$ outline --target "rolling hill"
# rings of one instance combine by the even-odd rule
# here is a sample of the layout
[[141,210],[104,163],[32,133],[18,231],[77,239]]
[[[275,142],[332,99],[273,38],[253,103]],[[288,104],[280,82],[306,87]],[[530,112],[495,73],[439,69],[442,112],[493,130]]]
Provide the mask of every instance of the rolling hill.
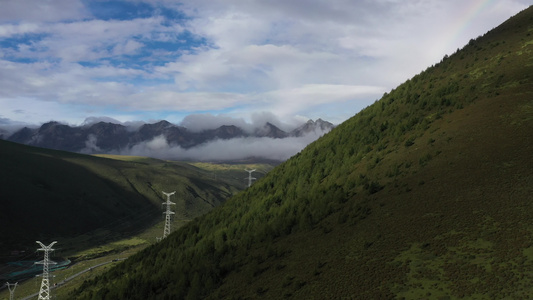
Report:
[[214,210],[182,227],[162,242],[146,249],[93,280],[88,281],[70,296],[77,299],[219,299],[285,298],[302,299],[457,299],[529,299],[533,293],[533,221],[533,64],[533,7],[530,7],[484,35],[471,40],[465,47],[410,79],[273,170],[250,188],[236,195]]
[[[182,221],[187,221],[207,212],[241,189],[246,187],[245,176],[246,172],[226,169],[214,171],[196,167],[186,163],[174,162],[141,157],[107,156],[92,156],[33,147],[0,140],[1,179],[0,184],[1,203],[0,216],[0,262],[11,259],[9,253],[24,250],[33,253],[36,240],[58,240],[65,255],[71,250],[78,250],[129,236],[149,227],[162,220],[162,202],[167,200],[160,191],[178,191],[173,197],[176,225]],[[80,242],[80,236],[86,236],[85,242]]]

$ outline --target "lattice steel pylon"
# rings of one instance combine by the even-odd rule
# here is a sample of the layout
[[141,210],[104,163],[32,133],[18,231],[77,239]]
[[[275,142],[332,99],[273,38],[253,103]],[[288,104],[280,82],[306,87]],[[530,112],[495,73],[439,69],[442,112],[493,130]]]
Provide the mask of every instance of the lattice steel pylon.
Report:
[[170,233],[171,229],[171,216],[176,213],[171,211],[171,205],[177,204],[170,201],[170,196],[174,195],[175,191],[170,193],[162,192],[162,193],[167,196],[167,201],[162,204],[167,206],[166,207],[166,211],[163,213],[166,215],[165,220],[165,224],[164,228],[163,239],[167,237]]
[[42,247],[37,251],[44,251],[44,260],[34,263],[37,264],[43,264],[43,270],[41,286],[39,293],[38,300],[46,300],[51,299],[50,293],[49,272],[49,264],[56,264],[56,262],[50,261],[50,252],[53,251],[52,246],[58,242],[56,241],[52,242],[50,245],[46,246],[39,241],[35,241]]
[[255,169],[250,170],[246,169],[245,169],[245,172],[246,170],[249,174],[248,179],[248,187],[250,187],[252,183],[252,180],[256,180],[256,178],[252,177],[252,172],[254,172],[257,170]]
[[14,298],[14,293],[17,286],[18,282],[14,283],[14,284],[7,282],[6,283],[6,284],[9,290],[10,294],[9,300],[13,300]]

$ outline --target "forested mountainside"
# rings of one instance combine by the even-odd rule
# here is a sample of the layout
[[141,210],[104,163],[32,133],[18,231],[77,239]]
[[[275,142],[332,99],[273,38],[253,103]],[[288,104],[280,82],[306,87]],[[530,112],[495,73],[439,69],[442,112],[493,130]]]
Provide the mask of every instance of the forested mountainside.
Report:
[[276,168],[246,191],[240,193],[209,213],[189,223],[160,243],[144,250],[96,279],[87,282],[71,296],[80,299],[235,299],[256,298],[335,299],[339,298],[358,299],[426,298],[529,299],[533,293],[533,220],[533,155],[533,6],[480,37],[473,39],[462,49],[407,81]]
[[[0,186],[1,203],[0,216],[0,258],[10,251],[23,249],[34,251],[36,240],[58,239],[63,250],[67,252],[69,248],[84,247],[78,242],[72,245],[68,240],[86,234],[90,234],[97,230],[105,232],[105,240],[125,237],[153,225],[162,220],[162,202],[166,200],[161,191],[178,191],[172,200],[177,203],[174,209],[177,219],[191,219],[207,212],[244,187],[244,183],[239,187],[220,176],[217,181],[213,178],[213,174],[184,163],[172,162],[140,157],[125,157],[121,160],[71,153],[28,146],[0,140],[0,173],[1,177]],[[90,247],[105,241],[97,233],[90,237]]]

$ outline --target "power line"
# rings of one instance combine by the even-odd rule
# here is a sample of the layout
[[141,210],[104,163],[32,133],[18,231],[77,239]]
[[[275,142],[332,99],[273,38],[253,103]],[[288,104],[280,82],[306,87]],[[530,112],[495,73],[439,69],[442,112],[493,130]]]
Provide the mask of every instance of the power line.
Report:
[[249,175],[247,179],[248,179],[248,187],[250,187],[252,183],[252,180],[256,180],[257,178],[252,177],[252,172],[255,172],[256,170],[257,169],[253,169],[251,170],[245,169],[245,171],[249,173]]
[[44,251],[44,261],[35,262],[35,264],[43,264],[43,272],[41,286],[39,293],[38,300],[49,300],[50,298],[49,271],[49,264],[56,264],[56,262],[50,261],[49,256],[50,258],[50,252],[55,250],[51,248],[57,241],[52,242],[50,245],[46,246],[39,241],[35,241],[43,248],[38,249],[38,251]]
[[[138,228],[137,224],[144,224],[141,220],[153,219],[155,211],[151,210],[153,204],[151,203],[140,208],[141,213],[135,214],[132,221],[132,216],[127,216],[117,219],[105,224],[102,226],[79,234],[76,243],[83,243],[93,239],[92,235],[103,230],[109,230],[110,232],[100,237],[102,239],[117,235],[117,233],[112,231],[112,229],[120,228],[126,225],[133,228],[126,232],[129,235],[134,235],[142,232],[146,230],[146,228]],[[5,277],[16,271],[28,270],[28,266],[16,266],[14,269],[10,268],[7,266],[0,266],[0,278]],[[23,257],[17,260],[24,260],[36,254],[33,252],[29,252]],[[183,221],[191,221],[187,219],[183,219]],[[122,234],[126,233],[124,230]],[[81,235],[83,238],[79,238]]]
[[[7,282],[6,283],[6,284],[8,288],[10,293],[10,298],[8,299],[13,300],[14,298],[14,293],[17,286],[18,282],[14,283],[14,284]],[[12,287],[13,285],[13,289]]]
[[166,211],[163,213],[166,215],[165,220],[165,224],[164,228],[163,239],[167,237],[170,233],[171,229],[171,216],[176,213],[171,211],[171,205],[175,205],[176,203],[170,201],[170,196],[174,195],[175,191],[170,193],[162,192],[162,193],[167,196],[167,201],[162,204],[167,206],[166,207]]

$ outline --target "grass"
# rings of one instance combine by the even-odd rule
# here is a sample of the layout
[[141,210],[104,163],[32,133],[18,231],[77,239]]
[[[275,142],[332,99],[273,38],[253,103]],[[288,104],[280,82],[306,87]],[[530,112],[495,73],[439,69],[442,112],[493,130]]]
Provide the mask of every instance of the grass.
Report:
[[[265,298],[320,299],[418,299],[422,298],[461,299],[528,299],[533,293],[533,262],[530,255],[533,226],[531,222],[533,185],[531,162],[533,127],[530,122],[518,122],[530,113],[521,109],[533,104],[533,86],[529,79],[533,71],[528,65],[530,57],[510,55],[523,45],[523,39],[533,19],[533,6],[482,37],[471,41],[466,47],[404,83],[273,170],[247,190],[234,196],[216,209],[190,222],[162,242],[147,248],[118,266],[96,278],[74,294],[84,299],[185,298],[225,299]],[[477,78],[466,76],[469,68],[481,68],[485,73]],[[522,82],[518,86],[507,82]]]
[[108,154],[94,154],[93,156],[118,160],[124,161],[143,162],[149,162],[160,161],[160,160],[147,157],[139,156],[118,155]]
[[[81,275],[63,285],[52,290],[52,296],[61,299],[65,299],[69,297],[69,293],[78,288],[84,282],[93,278],[105,272],[114,265],[118,264],[121,260],[126,258],[155,243],[158,237],[162,236],[163,228],[163,220],[155,225],[134,236],[115,241],[92,248],[80,247],[79,251],[74,250],[68,251],[61,250],[61,254],[68,257],[72,262],[68,268],[51,272],[52,277],[51,281],[51,285],[61,281],[88,268],[95,266],[101,263],[116,260],[120,260],[104,266],[95,268],[91,271]],[[41,277],[35,277],[18,283],[16,291],[16,298],[21,298],[40,291]],[[186,220],[176,220],[171,223],[173,231],[189,222]],[[70,242],[75,243],[79,243],[92,235],[88,234],[84,236],[80,236]],[[0,299],[9,299],[9,291],[4,290],[0,292]],[[62,244],[58,243],[55,248],[59,247],[64,248]]]
[[[212,172],[186,163],[168,161],[139,157],[105,156],[90,156],[25,146],[0,140],[0,160],[4,166],[0,171],[5,179],[0,184],[0,188],[6,201],[0,215],[0,226],[12,229],[1,233],[0,258],[5,253],[14,249],[32,249],[35,240],[60,240],[66,248],[85,246],[90,247],[98,243],[107,243],[111,240],[124,238],[124,232],[137,232],[153,225],[161,219],[161,204],[164,200],[161,191],[177,190],[177,195],[173,199],[176,203],[176,219],[188,220],[205,213],[221,203],[227,198],[246,187],[244,178],[247,173],[236,171],[237,165],[226,171],[220,166],[215,179]],[[62,218],[47,218],[58,214]]]
[[[11,230],[2,231],[0,242],[0,263],[18,259],[9,255],[10,250],[24,250],[28,253],[33,253],[37,247],[35,241],[41,239],[45,244],[56,239],[56,255],[69,258],[79,266],[85,266],[115,257],[121,253],[127,256],[154,243],[163,233],[162,202],[166,200],[160,191],[178,191],[170,200],[177,204],[172,207],[176,213],[172,226],[173,231],[191,220],[211,210],[233,194],[246,187],[244,168],[254,166],[202,164],[202,169],[191,163],[168,161],[142,157],[107,155],[90,156],[38,148],[0,141],[0,160],[4,166],[0,171],[5,179],[0,184],[4,202],[0,215],[0,225]],[[17,288],[17,294],[24,292],[26,286],[30,286],[29,290],[35,289],[32,279]],[[209,165],[216,169],[217,177],[213,178]],[[60,274],[78,268],[74,267],[56,272]],[[259,166],[267,171],[273,167],[265,164]],[[68,286],[77,286],[80,282],[71,282]],[[92,276],[100,272],[95,270]]]
[[[20,226],[11,218],[1,218],[12,231],[3,233],[14,235],[7,238],[8,243],[0,243],[0,249],[25,249],[32,253],[36,248],[35,240],[57,240],[56,254],[70,259],[74,263],[68,269],[54,271],[54,281],[58,282],[74,273],[104,261],[127,257],[155,243],[163,233],[162,203],[164,199],[160,191],[176,190],[177,194],[170,200],[177,203],[173,208],[176,213],[171,227],[175,230],[220,204],[228,197],[246,187],[244,168],[257,168],[266,172],[273,167],[266,164],[225,165],[205,163],[200,164],[166,161],[144,157],[108,155],[89,156],[31,147],[0,141],[1,159],[7,162],[3,171],[10,170],[10,164],[17,164],[10,175],[19,181],[9,186],[1,185],[7,196],[16,194],[18,190],[24,190],[28,193],[5,198],[10,201],[15,200],[25,204],[19,208],[24,209],[39,199],[54,202],[56,197],[66,198],[75,203],[74,212],[64,208],[51,211],[49,215],[61,214],[63,218],[72,213],[78,220],[69,220],[69,227],[79,225],[74,234],[62,230],[62,222],[52,223],[46,221],[42,227],[42,219],[24,219],[29,225],[39,227],[40,231],[31,231],[26,239],[15,240],[15,236],[23,236],[23,231],[15,230]],[[85,274],[54,291],[54,296],[61,299],[85,281],[107,270],[111,264]],[[32,278],[17,286],[17,295],[31,294],[39,290],[40,278]],[[108,216],[97,210],[109,206],[109,202],[115,202],[114,211]],[[103,221],[93,225],[83,224],[84,220],[95,215]],[[43,189],[55,191],[49,198],[41,193]],[[141,208],[132,207],[132,196],[139,201],[135,205]],[[7,291],[1,291],[0,300],[9,295]],[[82,187],[82,193],[69,186]],[[265,174],[257,173],[254,177],[261,177]],[[56,176],[63,173],[69,176]]]
[[[114,248],[110,246],[108,247],[114,250],[114,254],[101,255],[101,253],[94,258],[81,260],[72,264],[68,268],[51,272],[50,283],[53,287],[54,283],[60,282],[71,276],[96,265],[113,260],[126,258],[144,248],[147,245],[131,245],[125,249],[121,247]],[[80,286],[86,280],[88,280],[106,271],[114,265],[120,263],[120,260],[101,267],[95,268],[91,271],[83,274],[57,288],[52,290],[51,295],[56,298],[63,299],[67,298],[68,293]],[[34,277],[18,284],[15,293],[15,299],[21,298],[39,292],[41,283],[41,277]],[[91,252],[96,253],[100,251],[96,249],[92,250],[88,249],[78,254],[80,258]],[[5,290],[0,293],[0,299],[9,299],[9,292]]]

